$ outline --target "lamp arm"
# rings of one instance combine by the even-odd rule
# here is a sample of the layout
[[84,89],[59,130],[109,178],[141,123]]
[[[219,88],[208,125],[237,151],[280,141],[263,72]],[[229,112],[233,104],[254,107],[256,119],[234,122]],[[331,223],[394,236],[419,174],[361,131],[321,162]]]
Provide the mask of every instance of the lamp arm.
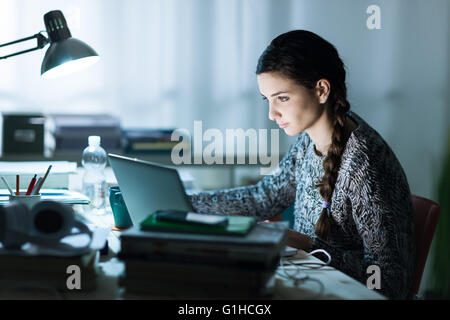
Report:
[[0,56],[0,59],[5,59],[14,56],[22,54],[36,50],[44,48],[49,42],[49,40],[41,33],[39,33],[32,36],[17,40],[8,43],[2,44],[0,44],[0,47],[3,47],[11,45],[25,41],[31,40],[35,38],[37,39],[37,46],[33,48],[21,51],[11,54],[4,56]]

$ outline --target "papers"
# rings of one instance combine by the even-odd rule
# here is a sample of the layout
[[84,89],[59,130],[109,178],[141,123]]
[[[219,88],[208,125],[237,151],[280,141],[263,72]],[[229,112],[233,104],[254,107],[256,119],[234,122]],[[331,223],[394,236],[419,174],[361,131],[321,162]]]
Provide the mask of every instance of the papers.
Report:
[[[80,192],[72,191],[65,189],[41,189],[40,193],[41,195],[41,200],[51,200],[71,205],[80,204],[89,204],[90,202],[89,198]],[[0,189],[0,204],[9,203],[9,197],[10,193],[7,189]]]
[[0,175],[9,175],[24,174],[35,175],[33,174],[41,175],[45,174],[49,166],[52,165],[51,174],[63,174],[76,173],[77,166],[77,162],[59,161],[42,161],[10,162],[0,161]]
[[37,174],[37,179],[44,176],[50,165],[53,165],[44,184],[45,188],[69,188],[69,175],[77,173],[77,162],[59,161],[37,161],[15,162],[10,162],[0,161],[0,176],[4,176],[10,186],[15,188],[16,184],[16,175],[20,174],[20,189],[26,191],[31,180],[34,175]]

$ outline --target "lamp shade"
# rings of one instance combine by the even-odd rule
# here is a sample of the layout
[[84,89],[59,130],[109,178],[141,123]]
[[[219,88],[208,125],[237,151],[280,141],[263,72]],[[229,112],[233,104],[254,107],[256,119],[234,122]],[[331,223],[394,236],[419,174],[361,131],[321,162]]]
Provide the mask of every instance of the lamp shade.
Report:
[[93,64],[99,60],[98,54],[87,44],[77,39],[72,38],[65,19],[61,11],[57,10],[48,13],[44,15],[44,19],[47,31],[50,41],[50,45],[44,57],[41,67],[41,76],[44,78],[54,78],[66,75],[85,68]]

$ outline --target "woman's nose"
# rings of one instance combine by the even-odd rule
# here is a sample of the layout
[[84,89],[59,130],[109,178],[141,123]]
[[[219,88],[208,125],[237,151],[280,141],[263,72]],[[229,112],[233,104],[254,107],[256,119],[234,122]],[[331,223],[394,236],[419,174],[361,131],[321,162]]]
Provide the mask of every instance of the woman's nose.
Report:
[[271,104],[269,107],[269,119],[273,121],[274,121],[278,118],[280,117],[280,113],[276,110],[275,109]]

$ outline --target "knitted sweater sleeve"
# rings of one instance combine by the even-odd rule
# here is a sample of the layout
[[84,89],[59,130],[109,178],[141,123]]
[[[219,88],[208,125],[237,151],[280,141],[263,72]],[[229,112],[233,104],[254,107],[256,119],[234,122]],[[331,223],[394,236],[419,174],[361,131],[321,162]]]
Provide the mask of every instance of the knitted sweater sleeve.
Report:
[[206,191],[190,195],[188,197],[196,212],[218,214],[233,215],[254,216],[261,220],[271,219],[280,214],[295,201],[296,184],[295,179],[295,173],[296,163],[301,156],[302,151],[301,144],[301,135],[290,148],[279,164],[278,168],[270,175],[264,176],[259,182],[254,185],[226,189],[213,191]]
[[372,265],[379,267],[381,280],[379,292],[392,299],[404,299],[408,297],[412,277],[414,256],[412,204],[410,191],[403,172],[400,167],[394,164],[384,163],[382,156],[377,164],[370,167],[362,167],[355,171],[349,185],[348,198],[352,208],[352,215],[363,250],[355,248],[355,250],[344,249],[337,244],[325,242],[317,238],[313,241],[313,248],[323,248],[331,254],[333,260],[332,265],[347,274],[366,284],[373,271],[368,271],[368,267]]

